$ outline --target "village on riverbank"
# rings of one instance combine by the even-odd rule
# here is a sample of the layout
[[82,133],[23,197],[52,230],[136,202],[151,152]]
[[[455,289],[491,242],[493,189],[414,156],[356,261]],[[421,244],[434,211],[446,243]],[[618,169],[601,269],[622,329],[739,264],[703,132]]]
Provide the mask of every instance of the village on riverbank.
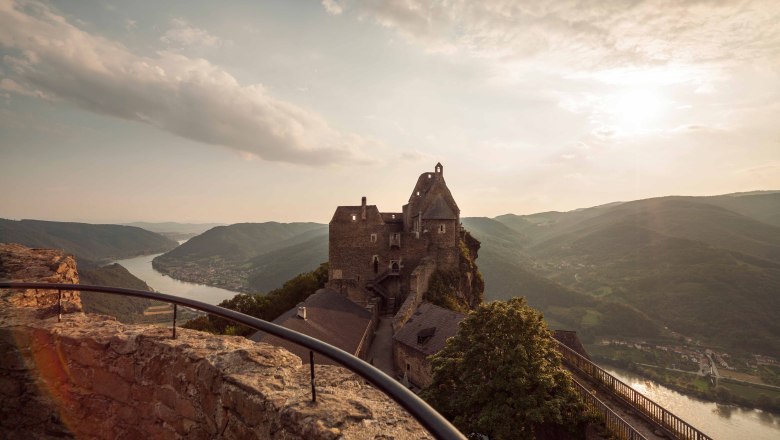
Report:
[[721,348],[711,347],[690,338],[682,338],[676,341],[654,341],[639,339],[623,339],[611,338],[602,340],[586,348],[596,362],[619,367],[639,374],[685,394],[721,403],[730,403],[780,412],[780,360],[770,356],[750,353],[730,353]]

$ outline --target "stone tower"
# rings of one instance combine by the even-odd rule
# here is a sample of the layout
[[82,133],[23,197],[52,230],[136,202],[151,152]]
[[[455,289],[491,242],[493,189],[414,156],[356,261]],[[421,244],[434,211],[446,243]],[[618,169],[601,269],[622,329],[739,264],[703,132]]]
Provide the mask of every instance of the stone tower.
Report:
[[376,205],[368,205],[364,196],[360,205],[338,206],[329,224],[329,255],[330,269],[328,286],[341,292],[357,303],[366,304],[374,298],[380,302],[385,313],[393,313],[409,292],[411,274],[423,259],[432,260],[439,270],[458,269],[461,236],[460,211],[445,182],[442,163],[436,163],[433,172],[421,173],[407,203],[400,212],[380,212]]

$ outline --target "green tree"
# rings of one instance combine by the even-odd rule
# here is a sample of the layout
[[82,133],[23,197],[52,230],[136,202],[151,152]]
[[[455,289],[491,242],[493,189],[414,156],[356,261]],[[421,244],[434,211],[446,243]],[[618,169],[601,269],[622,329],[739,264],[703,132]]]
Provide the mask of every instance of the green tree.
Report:
[[433,383],[423,391],[421,396],[465,433],[487,435],[491,440],[535,438],[535,433],[566,430],[575,438],[586,419],[584,406],[574,388],[569,373],[563,369],[560,355],[540,313],[527,305],[524,298],[513,298],[506,302],[483,303],[463,321],[456,335],[448,340],[444,349],[432,357]]

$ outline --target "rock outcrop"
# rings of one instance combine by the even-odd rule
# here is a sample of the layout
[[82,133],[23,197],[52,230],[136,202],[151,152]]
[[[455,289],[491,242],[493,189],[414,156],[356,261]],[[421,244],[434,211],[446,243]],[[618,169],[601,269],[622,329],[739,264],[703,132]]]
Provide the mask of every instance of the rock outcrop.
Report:
[[[40,313],[56,304],[56,292],[16,290],[0,294],[0,437],[9,439],[62,437],[91,438],[208,438],[321,439],[430,438],[427,432],[393,401],[344,369],[333,366],[316,366],[317,403],[311,402],[308,364],[303,367],[299,358],[283,349],[237,337],[217,336],[179,328],[175,339],[171,339],[171,329],[146,325],[126,325],[110,317],[80,313],[78,292],[69,292],[67,313],[59,323],[57,317]],[[0,265],[4,279],[73,283],[78,277],[74,260],[57,252],[4,245],[0,247]]]
[[[19,282],[37,282],[78,284],[79,280],[76,262],[72,256],[64,255],[62,251],[51,249],[33,249],[17,244],[0,243],[0,279]],[[0,291],[0,300],[11,307],[25,307],[37,309],[39,318],[58,314],[59,291],[53,290],[29,290],[12,292]],[[62,291],[63,312],[67,313],[71,312],[82,311],[82,306],[79,293],[71,291]]]
[[465,313],[475,308],[483,301],[484,293],[484,282],[481,274],[476,264],[480,242],[467,231],[462,231],[460,240],[459,263],[457,268],[448,270],[437,269],[430,278],[429,286],[424,299],[432,303],[458,312]]

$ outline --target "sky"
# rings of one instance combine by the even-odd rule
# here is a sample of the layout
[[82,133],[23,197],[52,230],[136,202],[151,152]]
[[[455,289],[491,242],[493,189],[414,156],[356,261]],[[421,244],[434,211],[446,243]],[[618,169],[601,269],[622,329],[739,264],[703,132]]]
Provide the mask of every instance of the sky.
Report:
[[463,217],[569,210],[612,202],[668,195],[708,195],[780,188],[780,7],[779,1],[482,0],[308,1],[0,1],[0,217],[112,223],[139,221],[219,222],[329,221],[337,205],[359,205],[361,195],[384,211],[398,211],[407,201],[418,176],[440,162]]

